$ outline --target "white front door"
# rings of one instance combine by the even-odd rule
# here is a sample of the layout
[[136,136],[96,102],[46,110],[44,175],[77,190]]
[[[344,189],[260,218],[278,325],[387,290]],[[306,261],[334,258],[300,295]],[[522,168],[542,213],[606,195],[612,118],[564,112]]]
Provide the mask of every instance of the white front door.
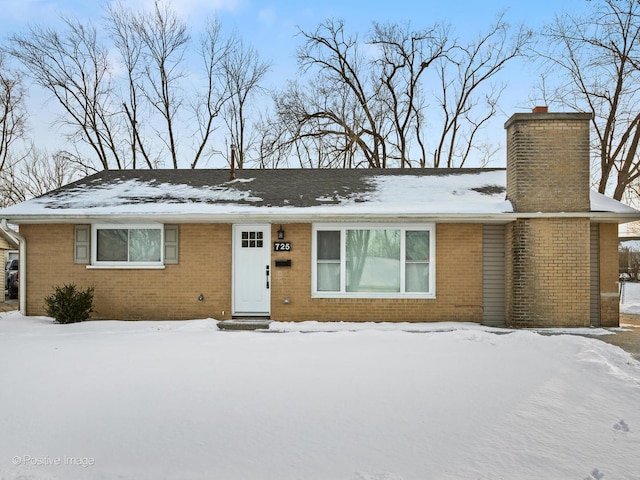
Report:
[[266,316],[270,315],[271,261],[271,252],[270,248],[271,234],[271,225],[234,225],[233,234],[233,249],[234,255],[233,278],[233,315]]

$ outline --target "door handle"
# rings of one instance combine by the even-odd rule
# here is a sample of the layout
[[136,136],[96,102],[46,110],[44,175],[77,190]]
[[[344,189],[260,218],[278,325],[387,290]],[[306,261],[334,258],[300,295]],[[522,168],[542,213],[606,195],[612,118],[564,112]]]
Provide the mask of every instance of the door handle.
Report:
[[270,278],[270,267],[268,264],[266,267],[266,288],[269,289],[270,287],[269,276]]

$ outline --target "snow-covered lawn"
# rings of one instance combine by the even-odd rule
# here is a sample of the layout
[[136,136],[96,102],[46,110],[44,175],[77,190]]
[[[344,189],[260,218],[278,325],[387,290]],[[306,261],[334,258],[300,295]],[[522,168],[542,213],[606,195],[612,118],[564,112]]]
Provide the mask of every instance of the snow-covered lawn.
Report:
[[0,479],[281,479],[397,480],[402,479],[640,479],[640,363],[618,348],[595,339],[572,335],[543,335],[529,331],[492,330],[469,324],[406,325],[274,324],[274,332],[219,332],[213,319],[178,322],[92,322],[61,326],[44,317],[26,317],[14,312],[0,315]]

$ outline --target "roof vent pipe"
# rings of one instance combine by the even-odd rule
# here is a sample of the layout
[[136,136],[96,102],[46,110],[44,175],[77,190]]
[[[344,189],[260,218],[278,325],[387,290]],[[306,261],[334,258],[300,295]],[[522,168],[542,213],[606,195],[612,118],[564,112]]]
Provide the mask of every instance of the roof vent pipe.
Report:
[[232,142],[231,147],[230,176],[230,181],[234,180],[236,179],[235,172],[235,160],[236,146]]

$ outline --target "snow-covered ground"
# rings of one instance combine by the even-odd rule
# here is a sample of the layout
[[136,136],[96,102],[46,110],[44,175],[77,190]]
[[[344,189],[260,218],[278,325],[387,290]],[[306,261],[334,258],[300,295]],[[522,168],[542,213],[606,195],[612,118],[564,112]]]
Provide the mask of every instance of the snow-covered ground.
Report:
[[301,324],[273,324],[273,332],[228,332],[218,330],[214,319],[179,322],[91,322],[61,326],[44,317],[25,317],[15,312],[0,314],[0,478],[8,480],[57,479],[329,479],[362,480],[437,479],[640,479],[640,364],[621,349],[592,338],[573,335],[543,335],[535,332],[486,329],[475,325]]

